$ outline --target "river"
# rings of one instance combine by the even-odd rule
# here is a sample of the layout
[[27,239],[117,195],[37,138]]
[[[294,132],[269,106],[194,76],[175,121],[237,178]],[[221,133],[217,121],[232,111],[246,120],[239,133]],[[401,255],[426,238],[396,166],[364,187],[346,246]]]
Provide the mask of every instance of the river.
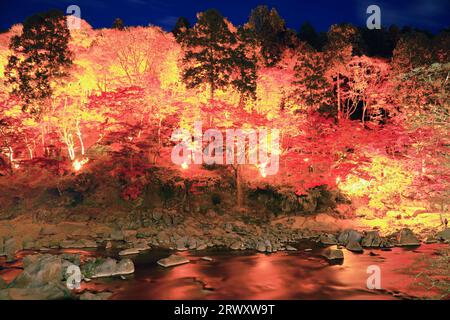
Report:
[[[167,257],[173,251],[162,249],[155,249],[130,257],[135,263],[135,273],[125,279],[117,278],[98,279],[82,284],[82,289],[113,292],[111,299],[400,299],[429,296],[435,293],[417,284],[417,272],[408,272],[405,268],[413,263],[417,258],[432,256],[440,248],[447,246],[442,244],[423,245],[416,248],[394,248],[390,251],[374,250],[366,250],[361,255],[344,250],[344,260],[342,264],[330,264],[321,255],[323,248],[309,242],[294,244],[298,251],[265,254],[248,251],[210,250],[199,252],[184,251],[180,253],[192,261],[187,264],[165,269],[156,263],[159,259]],[[379,266],[381,273],[381,290],[367,289],[368,266]],[[21,263],[20,259],[14,264],[1,263],[3,269],[0,273],[8,282],[20,272]],[[117,257],[117,251],[61,250],[50,253],[64,252],[79,253],[83,256],[99,255]],[[212,261],[203,260],[204,255],[210,257]]]

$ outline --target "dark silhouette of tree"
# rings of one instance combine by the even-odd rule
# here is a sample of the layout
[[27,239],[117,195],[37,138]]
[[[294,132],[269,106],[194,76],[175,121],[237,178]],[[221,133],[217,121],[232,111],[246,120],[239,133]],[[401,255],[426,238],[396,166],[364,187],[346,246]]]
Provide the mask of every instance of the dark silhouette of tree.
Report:
[[47,12],[34,15],[28,18],[24,21],[22,35],[11,37],[10,48],[12,52],[8,59],[8,63],[5,69],[6,81],[12,88],[12,94],[18,96],[24,103],[23,110],[38,115],[43,111],[44,105],[43,101],[52,97],[53,90],[60,80],[68,75],[68,69],[72,64],[72,54],[68,46],[70,36],[70,32],[67,26],[65,17],[62,12],[56,10],[52,10]]
[[241,27],[238,31],[238,46],[234,52],[233,57],[236,71],[231,83],[240,94],[240,103],[241,107],[248,99],[256,100],[257,76],[257,60],[255,52],[255,43],[249,31]]
[[191,27],[189,22],[187,18],[183,17],[179,17],[174,27],[171,31],[177,40],[178,42],[182,42],[182,38],[190,28]]
[[285,22],[279,15],[275,8],[269,9],[267,6],[261,5],[252,10],[248,22],[245,27],[251,30],[261,48],[261,53],[264,63],[269,66],[275,65],[280,59],[283,51],[287,46],[292,46],[293,34],[286,29]]
[[426,34],[421,32],[412,31],[402,35],[397,43],[393,52],[392,67],[396,74],[408,73],[414,69],[430,62],[432,57],[431,46],[431,42],[429,38]]
[[298,49],[298,52],[297,62],[294,68],[295,72],[295,80],[293,84],[295,87],[294,91],[295,95],[295,100],[301,104],[317,108],[331,104],[332,96],[332,88],[327,80],[325,75],[327,68],[323,54],[315,50],[307,44]]
[[186,66],[183,72],[182,76],[188,88],[193,88],[198,87],[205,83],[209,85],[210,95],[212,101],[214,98],[214,94],[217,89],[224,88],[230,84],[230,77],[235,66],[234,58],[234,49],[236,42],[236,37],[230,29],[229,24],[221,14],[216,10],[212,9],[198,14],[198,22],[192,27],[183,39],[182,44],[185,48],[184,62]]
[[120,18],[116,18],[113,23],[112,26],[113,29],[123,30],[125,26],[124,27],[124,23],[122,19]]
[[299,40],[303,41],[307,43],[314,48],[319,51],[321,51],[326,41],[326,35],[323,33],[317,33],[315,29],[309,22],[306,22],[301,25],[298,35]]

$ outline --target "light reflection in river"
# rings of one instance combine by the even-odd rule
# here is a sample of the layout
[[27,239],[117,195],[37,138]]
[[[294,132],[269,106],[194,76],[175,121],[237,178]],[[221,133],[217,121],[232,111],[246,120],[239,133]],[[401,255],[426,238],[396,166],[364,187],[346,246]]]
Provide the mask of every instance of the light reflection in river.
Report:
[[[297,245],[299,251],[268,254],[249,252],[209,251],[200,253],[196,252],[185,252],[179,253],[190,259],[192,263],[166,269],[157,265],[156,261],[171,254],[168,250],[152,250],[137,256],[131,256],[135,263],[135,274],[124,280],[119,278],[107,279],[97,279],[88,283],[83,283],[82,288],[98,291],[108,290],[114,293],[111,299],[394,299],[393,295],[386,292],[400,292],[413,296],[421,296],[432,293],[418,287],[410,286],[414,281],[414,275],[404,273],[399,271],[422,254],[431,255],[442,245],[423,245],[419,248],[413,249],[395,248],[391,251],[372,250],[377,255],[369,255],[371,250],[367,250],[362,254],[357,254],[344,250],[344,263],[340,265],[330,265],[320,254],[323,249],[312,244],[304,243]],[[367,270],[368,265],[380,265],[382,290],[370,290],[365,286],[368,277]],[[96,254],[90,251],[80,251],[84,257]],[[205,261],[201,259],[202,255],[213,257],[213,261]],[[304,248],[314,248],[309,252],[305,252]],[[71,250],[72,254],[81,250]]]

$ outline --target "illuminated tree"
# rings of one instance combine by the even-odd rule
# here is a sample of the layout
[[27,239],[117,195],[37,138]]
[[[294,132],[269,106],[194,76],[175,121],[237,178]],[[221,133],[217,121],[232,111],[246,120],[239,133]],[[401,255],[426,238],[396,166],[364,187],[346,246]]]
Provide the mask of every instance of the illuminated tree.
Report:
[[358,29],[348,24],[342,24],[340,25],[332,25],[327,35],[328,38],[327,43],[324,49],[325,51],[326,63],[329,69],[329,73],[332,79],[335,79],[336,87],[337,117],[338,123],[342,116],[342,99],[341,95],[342,93],[341,89],[343,77],[347,71],[347,66],[351,58],[353,53],[358,51],[358,45],[360,41]]

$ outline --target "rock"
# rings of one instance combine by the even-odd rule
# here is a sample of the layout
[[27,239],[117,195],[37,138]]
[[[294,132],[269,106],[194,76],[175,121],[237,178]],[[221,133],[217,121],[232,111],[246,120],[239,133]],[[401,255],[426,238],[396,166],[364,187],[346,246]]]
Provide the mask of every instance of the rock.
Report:
[[107,241],[105,247],[105,249],[109,249],[112,248],[112,242],[111,241]]
[[322,255],[328,260],[330,261],[343,260],[344,258],[343,251],[339,249],[335,249],[327,248],[323,253]]
[[134,244],[133,248],[138,250],[141,251],[145,251],[150,249],[150,247],[147,243],[146,241],[139,241],[135,243]]
[[190,238],[187,245],[188,245],[189,250],[193,250],[196,249],[197,245],[197,241],[195,239],[191,238]]
[[322,234],[319,238],[319,242],[323,245],[333,245],[337,244],[337,241],[334,235],[330,234]]
[[157,262],[158,264],[164,267],[170,267],[179,265],[191,262],[189,260],[182,256],[173,254],[173,255],[170,256],[166,258],[162,259]]
[[71,291],[67,287],[60,283],[53,282],[40,287],[26,288],[11,288],[0,290],[0,300],[55,300],[72,299],[73,297]]
[[172,218],[169,214],[165,213],[162,217],[164,224],[169,227],[172,226],[173,222]]
[[238,250],[242,249],[242,245],[243,245],[241,241],[236,241],[232,243],[230,247],[233,250]]
[[6,256],[6,261],[8,262],[13,261],[15,260],[15,256],[16,254],[20,249],[15,239],[13,238],[8,238],[4,243],[4,252]]
[[24,271],[20,274],[10,283],[9,287],[20,288],[32,288],[44,286],[49,283],[54,282],[59,283],[63,278],[63,272],[62,261],[60,257],[47,254],[42,255],[26,256],[23,262],[24,267]]
[[168,243],[170,242],[170,238],[166,231],[161,231],[157,234],[156,238],[159,244],[160,243]]
[[404,228],[399,231],[397,238],[398,244],[400,246],[419,246],[420,242],[411,230],[407,228]]
[[436,234],[436,238],[442,241],[450,241],[450,228],[446,228],[446,229]]
[[130,274],[134,272],[134,266],[133,262],[129,259],[124,259],[118,262],[111,258],[107,258],[107,259],[99,263],[95,260],[93,265],[91,265],[89,270],[85,270],[85,276],[92,278],[108,277],[120,275],[125,275]]
[[120,241],[124,240],[124,236],[121,230],[113,230],[110,235],[111,240]]
[[110,296],[111,298],[112,293],[108,292],[93,293],[89,292],[84,292],[86,293],[81,294],[79,298],[81,300],[107,300]]
[[359,242],[353,241],[351,241],[347,243],[346,248],[348,250],[354,252],[362,253],[363,252],[363,248],[361,246]]
[[432,244],[440,242],[435,238],[433,237],[427,237],[425,241],[423,242],[426,244]]
[[179,251],[183,251],[187,250],[186,246],[186,242],[184,238],[183,238],[176,240],[176,249]]
[[119,252],[120,257],[121,256],[128,255],[140,254],[138,253],[141,251],[136,248],[128,248],[130,249],[126,249]]
[[162,212],[159,210],[155,209],[152,214],[152,218],[157,221],[159,221],[162,217]]
[[369,231],[365,232],[364,236],[361,242],[361,245],[364,247],[379,247],[381,244],[381,238],[378,231]]
[[207,261],[212,261],[214,260],[210,257],[204,256],[206,257],[202,257],[201,259]]
[[95,241],[87,239],[83,239],[79,240],[64,240],[60,243],[60,247],[63,248],[94,248],[98,247],[97,243]]
[[0,290],[3,289],[7,288],[8,285],[5,280],[1,277],[0,278]]
[[289,245],[286,245],[286,250],[289,251],[296,251],[298,250],[294,247]]
[[272,244],[270,240],[266,240],[264,244],[265,244],[266,248],[266,252],[270,252],[269,253],[273,252],[273,248]]
[[264,243],[262,242],[258,242],[257,247],[256,245],[256,250],[260,252],[266,252],[266,247]]
[[198,251],[204,250],[207,249],[208,246],[204,243],[203,243],[199,245],[198,245],[196,249]]
[[57,230],[56,226],[52,225],[48,226],[46,226],[42,227],[40,231],[40,235],[53,235],[57,234]]
[[350,229],[346,230],[345,230],[339,234],[338,239],[339,244],[346,245],[350,242],[360,242],[362,238],[362,235],[358,232],[354,230]]
[[117,265],[115,273],[112,275],[128,275],[134,273],[135,270],[133,261],[130,259],[123,259],[122,261],[121,259]]

